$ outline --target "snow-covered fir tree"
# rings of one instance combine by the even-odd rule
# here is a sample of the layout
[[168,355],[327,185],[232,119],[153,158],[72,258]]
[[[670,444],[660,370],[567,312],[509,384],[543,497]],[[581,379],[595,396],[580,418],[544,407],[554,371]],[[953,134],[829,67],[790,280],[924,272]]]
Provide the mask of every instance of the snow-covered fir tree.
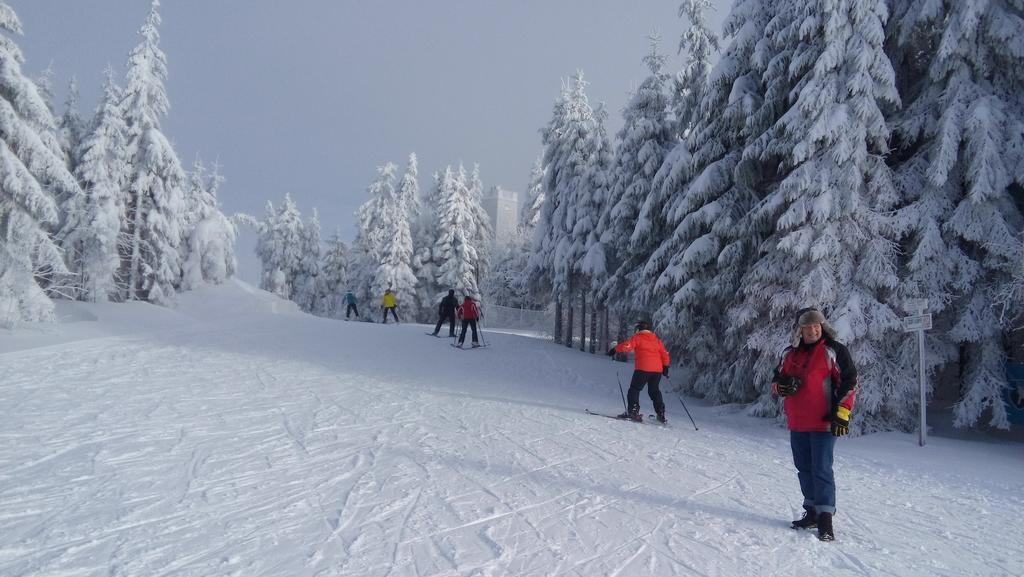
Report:
[[796,36],[782,39],[799,48],[789,69],[798,79],[796,100],[777,122],[776,141],[766,146],[789,151],[782,162],[782,180],[755,209],[757,218],[774,223],[772,235],[766,240],[758,260],[744,276],[742,310],[751,311],[760,319],[747,344],[761,355],[753,376],[764,388],[764,404],[777,404],[766,388],[779,353],[789,339],[797,309],[812,304],[824,309],[859,368],[858,406],[862,416],[857,425],[870,427],[883,402],[883,381],[913,377],[899,372],[885,355],[886,336],[899,328],[898,314],[888,303],[889,295],[898,287],[896,252],[885,213],[893,208],[896,200],[891,174],[883,159],[888,150],[889,131],[881,110],[899,105],[892,65],[883,50],[884,28],[888,14],[883,0],[870,0],[829,5],[807,4],[792,7],[793,22],[802,22]]
[[440,177],[436,232],[437,236],[432,251],[436,273],[434,285],[439,293],[452,289],[461,294],[466,294],[479,298],[479,280],[477,266],[479,259],[474,241],[473,213],[469,191],[459,173],[454,171],[448,165]]
[[[972,426],[986,415],[991,426],[1009,427],[1002,393],[1007,381],[1002,366],[1008,352],[1004,344],[1009,318],[992,305],[1020,273],[1021,247],[1017,237],[1024,226],[1019,204],[1013,203],[1013,189],[1020,195],[1024,182],[1024,40],[1021,2],[996,2],[939,0],[925,4],[903,0],[894,2],[894,19],[889,31],[907,105],[893,120],[898,155],[894,163],[905,205],[899,214],[899,229],[910,256],[900,292],[907,298],[928,297],[930,310],[937,315],[936,329],[928,333],[932,362],[957,362],[963,394],[954,411],[957,426]],[[903,360],[911,360],[904,348]]]
[[367,189],[370,198],[357,210],[358,228],[354,245],[355,257],[352,270],[353,288],[358,298],[364,302],[376,302],[387,286],[381,286],[377,278],[377,272],[384,259],[386,238],[389,228],[388,220],[392,215],[389,211],[395,210],[395,180],[397,167],[391,162],[377,168],[378,176]]
[[643,59],[650,72],[632,95],[623,111],[623,125],[617,135],[613,164],[610,170],[610,185],[607,198],[596,231],[600,236],[601,253],[593,252],[589,258],[603,258],[606,271],[599,293],[600,298],[618,309],[635,309],[638,292],[650,292],[650,287],[638,287],[631,277],[643,264],[649,253],[631,250],[631,238],[639,225],[637,221],[642,205],[651,193],[652,181],[674,143],[674,124],[670,115],[666,85],[669,75],[663,70],[666,58],[657,51],[658,36],[652,36],[651,41],[651,52]]
[[[554,107],[551,119],[542,131],[543,157],[545,168],[544,194],[545,198],[534,241],[534,253],[531,257],[528,274],[539,281],[535,289],[543,291],[549,286],[558,310],[564,300],[569,306],[569,321],[565,327],[570,331],[566,338],[571,341],[572,297],[581,284],[579,266],[585,254],[586,242],[575,242],[582,230],[573,235],[579,213],[574,202],[590,193],[586,190],[588,170],[599,141],[594,135],[599,129],[599,121],[589,103],[585,91],[587,83],[583,79],[582,73],[577,73],[564,88]],[[562,342],[561,311],[557,310],[555,333],[557,342]]]
[[708,27],[706,12],[714,7],[711,0],[684,0],[680,5],[678,11],[679,16],[688,20],[689,26],[681,36],[678,47],[678,53],[686,55],[685,65],[675,78],[672,100],[672,109],[674,113],[676,136],[685,138],[699,119],[700,104],[703,98],[714,55],[720,48],[718,36]]
[[205,166],[198,159],[189,178],[188,201],[188,231],[184,251],[182,290],[191,290],[203,284],[220,284],[234,275],[237,266],[234,251],[234,244],[237,234],[235,226],[221,211],[217,199],[217,193],[224,180],[220,174],[218,165],[214,165],[213,172],[207,178]]
[[124,244],[122,220],[125,214],[128,201],[125,191],[128,167],[125,149],[126,127],[120,110],[121,90],[115,83],[113,71],[108,66],[101,100],[94,114],[91,126],[85,131],[76,155],[79,160],[75,174],[83,188],[83,194],[77,195],[64,205],[63,227],[59,236],[78,295],[86,301],[104,301],[122,297],[124,280],[118,276]]
[[[412,262],[412,267],[417,279],[417,302],[421,303],[421,314],[427,317],[433,314],[433,305],[442,298],[437,285],[437,265],[433,250],[439,237],[438,227],[443,183],[441,174],[434,172],[432,179],[433,183],[424,193],[420,204],[421,208],[414,231],[414,243],[415,251]],[[428,321],[429,317],[420,320]]]
[[472,172],[467,180],[463,166],[459,166],[459,183],[467,189],[465,193],[468,205],[469,215],[469,220],[466,226],[467,238],[477,252],[477,258],[473,265],[478,272],[478,284],[482,279],[485,272],[489,269],[491,260],[491,249],[494,243],[494,234],[490,222],[490,217],[482,205],[483,193],[483,185],[478,164],[474,164]]
[[86,127],[79,110],[79,90],[76,77],[72,77],[69,82],[68,91],[64,105],[64,109],[58,124],[58,138],[68,162],[68,168],[73,173],[77,170],[77,166],[80,161],[78,155],[81,148],[81,142],[85,135]]
[[299,305],[300,309],[306,312],[312,312],[316,310],[319,285],[318,278],[320,270],[321,240],[321,228],[318,211],[314,207],[312,216],[302,228],[300,232],[300,248],[301,252],[298,256],[297,264],[292,273],[291,284],[293,288],[291,299]]
[[59,223],[57,198],[69,198],[82,193],[75,179],[67,170],[56,134],[57,124],[47,103],[32,80],[21,72],[23,58],[19,48],[9,35],[22,34],[21,25],[15,13],[4,1],[0,0],[0,67],[4,72],[0,77],[0,166],[3,177],[0,181],[0,326],[11,326],[22,321],[53,320],[53,305],[37,282],[37,274],[59,275],[67,272],[60,250],[49,235],[49,229]]
[[[412,289],[407,286],[403,298],[406,315],[413,314],[417,319],[426,321],[433,311],[432,301],[419,285],[423,276],[421,269],[423,265],[423,253],[417,248],[423,246],[421,240],[425,234],[424,228],[430,220],[423,217],[424,207],[422,201],[418,178],[418,159],[416,153],[410,153],[398,188],[398,200],[404,204],[410,238],[409,245],[412,253],[408,260],[408,265],[416,279],[416,288]],[[430,206],[425,211],[430,212]]]
[[348,280],[349,251],[347,245],[342,241],[340,232],[336,231],[327,241],[321,257],[320,272],[317,278],[318,292],[316,302],[315,314],[329,318],[341,318],[345,308],[342,297],[348,290]]
[[140,30],[141,43],[129,53],[127,83],[122,104],[127,127],[127,147],[129,163],[128,187],[130,202],[127,211],[127,236],[129,240],[129,253],[125,256],[128,300],[144,299],[158,304],[170,302],[181,279],[181,249],[183,230],[185,173],[173,148],[161,130],[160,119],[167,114],[169,106],[164,85],[166,77],[166,57],[159,47],[159,0],[153,0],[149,16]]

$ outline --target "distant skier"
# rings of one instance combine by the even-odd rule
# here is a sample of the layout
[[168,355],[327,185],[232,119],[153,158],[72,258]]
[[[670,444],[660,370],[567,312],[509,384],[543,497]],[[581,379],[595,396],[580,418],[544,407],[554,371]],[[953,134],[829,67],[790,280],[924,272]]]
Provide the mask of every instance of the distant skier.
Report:
[[635,324],[635,334],[627,340],[621,343],[613,341],[607,355],[612,357],[617,353],[634,352],[634,361],[635,369],[629,386],[627,411],[618,417],[627,418],[638,422],[642,421],[639,400],[640,391],[647,387],[649,396],[653,403],[658,421],[663,423],[667,422],[663,397],[659,388],[661,376],[668,376],[670,361],[669,354],[660,340],[651,330],[648,322],[640,321]]
[[450,332],[449,337],[455,337],[456,314],[456,310],[458,306],[458,302],[454,290],[449,290],[447,295],[441,300],[438,310],[439,318],[432,335],[437,337],[443,324],[447,320],[449,323]]
[[382,323],[386,324],[389,311],[392,315],[396,323],[400,322],[397,313],[397,305],[395,296],[391,289],[386,289],[385,293],[382,298],[383,319]]
[[457,308],[457,313],[461,321],[461,334],[457,346],[462,347],[466,338],[467,327],[470,327],[472,331],[472,347],[479,347],[478,337],[477,320],[481,317],[479,309],[473,299],[467,295],[464,299],[463,303]]
[[791,524],[796,529],[817,528],[819,540],[834,541],[833,521],[836,501],[836,491],[833,468],[834,450],[836,439],[849,433],[849,416],[853,406],[857,380],[857,372],[848,349],[835,340],[835,333],[819,310],[809,308],[799,311],[794,344],[786,349],[774,375],[772,389],[775,394],[785,398],[784,409],[790,434],[791,448],[803,498],[804,516]]
[[348,319],[351,313],[355,313],[356,318],[359,318],[359,315],[357,307],[357,300],[354,294],[350,291],[347,291],[344,297],[346,304],[346,314],[345,318]]

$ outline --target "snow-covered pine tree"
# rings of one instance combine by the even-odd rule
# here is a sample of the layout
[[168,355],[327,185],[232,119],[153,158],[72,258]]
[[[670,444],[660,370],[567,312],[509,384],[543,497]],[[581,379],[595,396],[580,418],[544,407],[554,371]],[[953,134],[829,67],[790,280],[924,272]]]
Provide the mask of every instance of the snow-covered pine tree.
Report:
[[404,315],[415,318],[419,313],[416,295],[417,280],[411,267],[413,256],[413,248],[408,211],[405,198],[393,190],[389,195],[385,190],[383,199],[385,234],[380,263],[375,274],[377,294],[383,294],[389,287],[396,295]]
[[[605,245],[602,241],[599,229],[599,222],[608,200],[613,154],[604,126],[607,114],[601,105],[594,112],[594,123],[587,148],[589,156],[583,179],[575,200],[576,218],[571,232],[574,246],[572,253],[579,255],[574,266],[580,276],[580,282],[577,289],[580,295],[580,342],[581,350],[585,349],[587,329],[587,313],[591,314],[591,320],[595,319],[593,295],[606,283],[608,276]],[[596,331],[596,326],[591,322],[592,332]]]
[[221,212],[217,198],[217,193],[224,180],[219,171],[219,166],[214,165],[213,172],[207,178],[205,166],[197,159],[194,169],[190,175],[187,202],[187,238],[184,248],[182,290],[191,290],[203,284],[221,284],[234,275],[237,266],[234,251],[234,244],[237,234],[235,225]]
[[585,243],[575,244],[572,233],[577,219],[577,209],[574,204],[581,193],[595,142],[592,135],[597,127],[597,121],[586,97],[586,84],[579,71],[563,88],[562,94],[554,107],[551,121],[542,129],[543,159],[545,167],[544,193],[545,197],[529,267],[529,275],[534,279],[538,279],[541,292],[549,286],[556,301],[556,324],[554,332],[556,342],[562,342],[561,303],[569,304],[566,341],[571,341],[572,296],[579,284],[577,267],[584,255]]
[[284,272],[281,268],[281,256],[276,239],[277,223],[277,214],[271,202],[267,201],[265,208],[264,220],[258,221],[253,219],[251,223],[257,231],[256,253],[261,263],[260,288],[284,298],[288,298]]
[[472,172],[468,180],[465,179],[465,172],[462,166],[458,167],[460,180],[467,189],[466,194],[470,218],[467,224],[467,238],[477,253],[477,258],[473,265],[474,269],[478,271],[477,280],[478,285],[482,280],[486,272],[490,268],[491,256],[491,250],[495,240],[489,216],[482,204],[483,194],[483,185],[481,177],[479,164],[474,163]]
[[656,34],[650,38],[651,52],[642,59],[650,72],[630,98],[623,112],[623,125],[617,135],[613,164],[610,170],[610,189],[597,228],[600,242],[591,247],[588,259],[599,259],[603,256],[606,275],[600,274],[595,264],[587,265],[592,275],[604,281],[599,286],[598,298],[628,317],[635,308],[634,296],[638,290],[649,294],[653,286],[636,286],[630,279],[649,257],[649,252],[634,252],[631,248],[631,238],[638,226],[637,220],[642,206],[651,193],[652,181],[675,142],[673,121],[670,115],[666,85],[668,77],[664,70],[666,57],[658,53],[657,46],[660,39]]
[[[711,0],[683,0],[678,9],[678,17],[687,19],[691,23],[681,36],[678,46],[678,53],[686,55],[684,67],[675,77],[671,106],[674,113],[676,136],[684,139],[700,119],[699,113],[712,65],[713,55],[720,50],[720,43],[716,34],[709,28],[705,13],[714,6]],[[742,6],[744,2],[736,2],[737,7]]]
[[358,210],[357,214],[359,225],[355,242],[355,260],[352,275],[355,293],[362,302],[377,302],[386,287],[379,287],[377,272],[384,259],[384,250],[387,239],[389,211],[394,209],[395,191],[395,179],[397,167],[389,162],[377,169],[378,176],[367,190],[370,197]]
[[442,188],[443,184],[441,174],[435,172],[432,178],[433,184],[424,192],[424,196],[420,204],[421,208],[414,231],[414,245],[415,251],[412,263],[412,267],[417,279],[417,302],[421,304],[422,320],[427,322],[433,313],[433,306],[442,297],[437,294],[440,288],[436,286],[437,276],[437,267],[433,250],[438,239],[439,209],[443,193]]
[[275,269],[283,273],[284,281],[284,296],[294,302],[298,302],[297,297],[298,289],[296,282],[302,269],[302,260],[304,251],[307,247],[307,241],[305,231],[300,212],[290,195],[286,194],[284,201],[275,216],[273,236]]
[[122,298],[124,280],[118,277],[121,250],[125,248],[122,223],[127,205],[125,189],[128,168],[125,148],[126,128],[120,108],[121,90],[115,83],[113,71],[109,66],[105,73],[103,95],[93,117],[91,125],[85,132],[76,155],[79,160],[75,174],[84,191],[64,205],[63,227],[59,236],[78,294],[84,300],[96,302]]
[[161,130],[160,119],[167,113],[169,105],[164,86],[166,75],[166,57],[159,47],[159,0],[153,0],[148,18],[139,32],[142,42],[130,52],[128,60],[127,83],[122,105],[127,127],[127,147],[129,163],[128,191],[131,197],[127,212],[127,236],[130,240],[130,252],[126,256],[127,300],[141,299],[160,304],[171,302],[181,277],[181,251],[184,209],[183,205],[185,173],[173,148]]
[[298,304],[301,310],[312,313],[316,310],[319,280],[321,247],[321,227],[319,219],[318,210],[314,207],[312,216],[302,228],[300,234],[300,248],[301,252],[298,256],[297,265],[294,269],[292,281],[293,291],[292,300]]
[[782,168],[782,182],[757,206],[756,217],[774,224],[774,234],[767,239],[757,262],[747,273],[743,284],[744,309],[756,311],[759,326],[750,334],[749,346],[761,354],[752,377],[765,388],[760,406],[778,406],[766,387],[779,355],[791,335],[797,309],[811,304],[822,307],[851,353],[859,370],[858,408],[862,416],[856,425],[871,428],[884,401],[882,383],[889,379],[913,380],[886,356],[885,345],[889,332],[899,330],[898,315],[887,302],[898,285],[896,250],[885,214],[894,207],[896,196],[889,169],[884,161],[890,135],[881,109],[899,105],[892,66],[883,49],[885,24],[888,14],[884,0],[838,1],[788,6],[800,25],[797,37],[785,39],[800,47],[789,67],[798,80],[795,103],[784,112],[777,125],[775,150],[788,150]]
[[926,3],[903,0],[895,2],[892,51],[900,69],[907,107],[893,122],[899,154],[895,164],[907,205],[899,222],[911,255],[901,292],[907,297],[926,297],[938,321],[929,341],[937,360],[955,360],[960,366],[962,398],[954,410],[956,426],[973,426],[990,410],[989,424],[1003,429],[1009,426],[1001,394],[1007,381],[1002,367],[1007,351],[1003,341],[1008,325],[991,304],[1020,272],[1021,249],[1017,236],[1024,227],[1019,205],[1012,200],[1014,189],[1020,196],[1024,182],[1024,42],[1024,2],[1003,2],[938,0]]
[[341,238],[340,231],[336,231],[326,242],[325,249],[321,257],[320,272],[317,278],[318,292],[315,315],[330,318],[341,318],[344,308],[342,297],[348,289],[348,263],[349,255],[348,248]]
[[453,289],[460,293],[479,298],[479,287],[476,266],[479,257],[473,244],[471,231],[472,215],[467,187],[460,184],[460,177],[447,166],[440,180],[440,195],[438,209],[437,238],[432,252],[437,273],[435,285],[441,291]]
[[426,234],[424,228],[429,221],[429,214],[424,217],[423,212],[430,212],[430,206],[424,209],[418,179],[418,159],[416,153],[410,153],[403,175],[398,188],[398,196],[400,201],[405,204],[412,251],[408,264],[416,279],[417,288],[403,294],[403,305],[406,309],[406,315],[413,314],[417,320],[426,321],[433,311],[432,302],[419,285],[423,276],[421,269],[424,265],[422,248],[424,244],[423,238]]
[[14,11],[4,1],[0,0],[0,67],[4,72],[0,77],[0,171],[4,175],[0,182],[0,325],[9,327],[21,321],[53,320],[53,304],[38,285],[35,275],[42,270],[56,275],[68,272],[59,249],[48,233],[49,228],[57,225],[59,217],[57,198],[69,198],[81,193],[77,182],[65,166],[56,132],[56,121],[36,85],[20,71],[23,59],[20,49],[8,35],[22,34],[21,24]]

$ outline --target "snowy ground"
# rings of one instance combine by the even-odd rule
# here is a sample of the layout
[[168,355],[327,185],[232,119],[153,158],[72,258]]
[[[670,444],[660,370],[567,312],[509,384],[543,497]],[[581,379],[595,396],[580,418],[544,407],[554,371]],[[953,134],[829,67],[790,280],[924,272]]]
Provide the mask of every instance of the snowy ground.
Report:
[[627,377],[630,367],[518,335],[488,333],[492,347],[462,352],[424,334],[424,325],[381,325],[310,318],[242,284],[185,294],[177,311],[141,305],[64,305],[62,326],[0,335],[0,575],[7,576],[452,576],[728,576],[761,575],[1024,576],[1023,496],[1024,446],[937,439],[918,449],[914,435],[891,434],[841,440],[837,452],[839,499],[835,544],[819,543],[812,534],[788,529],[801,501],[784,430],[772,422],[744,417],[737,410],[687,403],[701,430],[695,432],[674,396],[669,396],[670,429],[584,415],[583,408],[612,412],[621,407],[615,372]]

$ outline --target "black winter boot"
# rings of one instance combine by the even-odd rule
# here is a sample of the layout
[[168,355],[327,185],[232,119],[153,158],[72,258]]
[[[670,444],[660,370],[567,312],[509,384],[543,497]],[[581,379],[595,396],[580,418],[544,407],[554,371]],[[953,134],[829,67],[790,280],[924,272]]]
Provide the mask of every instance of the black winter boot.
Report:
[[663,423],[667,423],[667,419],[664,411],[657,413],[657,418],[658,422]]
[[812,529],[817,527],[818,517],[815,507],[811,506],[804,506],[805,513],[801,519],[792,522],[792,528],[797,529]]
[[832,520],[833,515],[830,513],[819,513],[817,521],[818,539],[824,542],[830,542],[835,540],[833,529]]

